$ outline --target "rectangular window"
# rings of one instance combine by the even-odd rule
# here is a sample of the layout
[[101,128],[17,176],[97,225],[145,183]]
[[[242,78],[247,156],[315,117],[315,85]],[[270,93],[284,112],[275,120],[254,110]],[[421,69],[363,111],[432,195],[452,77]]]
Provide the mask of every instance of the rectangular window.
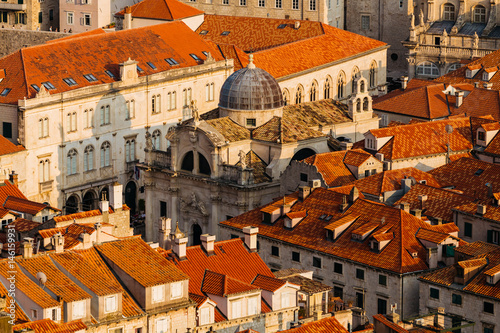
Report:
[[275,7],[279,9],[283,8],[282,7],[282,0],[275,0]]
[[320,268],[321,268],[321,258],[318,257],[314,257],[313,255],[313,267]]
[[229,5],[229,0],[222,0],[222,4],[225,5]]
[[171,283],[171,299],[179,298],[182,297],[183,293],[182,287],[183,288],[182,282]]
[[166,217],[167,213],[167,203],[164,201],[160,201],[160,217]]
[[365,177],[368,177],[370,175],[370,171],[369,170],[365,170]]
[[478,132],[478,140],[485,141],[485,132],[479,131]]
[[483,304],[483,310],[485,313],[494,314],[494,305],[493,303],[487,302],[485,301]]
[[233,301],[231,305],[232,313],[232,319],[241,317],[241,301]]
[[278,257],[279,257],[279,247],[275,246],[271,246],[271,255]]
[[43,19],[43,13],[41,12],[39,12],[38,17],[38,23],[42,23]]
[[82,17],[83,21],[82,20],[83,24],[81,25],[87,26],[91,26],[91,15],[89,14],[84,14],[83,19]]
[[281,295],[281,308],[286,308],[290,307],[290,303],[289,300],[290,298],[288,293],[284,292]]
[[473,224],[466,222],[464,224],[464,236],[467,237],[472,237],[472,225]]
[[254,118],[247,118],[246,121],[247,126],[255,127],[256,125],[256,119]]
[[483,333],[494,333],[494,325],[488,324],[482,324],[484,325],[483,328]]
[[261,7],[265,7],[265,0],[258,0],[258,6]]
[[439,289],[433,288],[431,286],[430,291],[430,298],[437,299],[439,299]]
[[299,1],[297,0],[292,0],[292,9],[297,10],[299,9]]
[[377,303],[378,307],[378,312],[376,313],[385,315],[387,312],[387,300],[385,299],[381,299],[379,298]]
[[342,299],[343,299],[344,295],[343,297],[343,289],[342,287],[334,286],[333,290],[334,296],[334,297],[338,297]]
[[356,292],[356,306],[360,308],[364,308],[364,293],[360,292]]
[[363,269],[361,269],[357,268],[356,271],[356,278],[362,280],[364,280],[364,273],[365,273]]
[[487,233],[487,241],[488,243],[497,244],[498,246],[499,242],[499,231],[493,230],[488,230]]
[[248,299],[248,311],[247,315],[256,315],[258,310],[258,304],[259,298],[255,297],[253,297]]
[[49,12],[49,19],[51,22],[54,18],[54,13],[53,9],[50,9]]
[[157,286],[153,286],[152,289],[152,302],[155,303],[163,301],[164,299],[165,292],[164,285],[159,285]]
[[338,274],[343,274],[343,265],[344,264],[335,262],[334,265],[334,272]]
[[69,25],[73,25],[74,23],[74,13],[72,12],[67,12],[67,24]]
[[292,261],[296,262],[300,262],[300,254],[301,253],[297,252],[292,251]]
[[2,131],[2,135],[6,138],[12,138],[12,123],[8,122],[3,122]]
[[366,15],[362,15],[361,18],[361,29],[364,30],[369,30],[370,28],[370,16]]
[[203,325],[208,324],[212,322],[210,318],[210,308],[206,307],[200,309],[200,325]]
[[385,275],[379,274],[379,285],[387,286],[387,276]]
[[165,333],[169,332],[170,317],[166,317],[168,318],[157,319],[156,322],[156,333]]
[[305,182],[309,181],[308,180],[308,174],[304,173],[300,173],[300,181]]
[[240,2],[240,6],[246,6],[247,4],[246,0],[240,0],[239,4]]
[[315,11],[316,9],[316,0],[309,0],[309,10],[311,11]]
[[104,311],[106,313],[113,312],[117,310],[116,297],[117,296],[110,296],[105,298]]
[[458,305],[462,305],[462,296],[457,294],[452,294],[452,304]]

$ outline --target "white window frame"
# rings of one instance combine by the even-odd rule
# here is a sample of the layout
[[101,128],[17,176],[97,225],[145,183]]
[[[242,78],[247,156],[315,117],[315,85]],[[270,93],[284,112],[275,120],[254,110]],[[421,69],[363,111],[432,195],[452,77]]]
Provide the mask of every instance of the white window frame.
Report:
[[239,300],[235,300],[231,302],[231,318],[234,319],[242,317],[242,302],[240,298]]
[[50,180],[50,160],[48,159],[41,159],[39,162],[39,182],[41,183],[46,182]]
[[91,145],[89,145],[85,147],[84,154],[84,172],[93,170],[94,168],[94,154],[95,150],[93,146]]
[[74,25],[74,12],[67,12],[67,24],[70,25]]
[[[118,311],[117,310],[117,299],[116,295],[114,296],[108,296],[104,298],[104,313],[109,313]],[[114,305],[112,309],[108,308],[108,304],[109,306],[110,304]],[[113,301],[112,302],[112,303],[109,302]]]
[[67,175],[73,175],[77,173],[78,155],[78,154],[77,150],[73,148],[73,149],[70,150],[67,155]]
[[156,319],[155,323],[156,329],[156,333],[165,333],[169,332],[170,328],[170,317],[164,317],[166,318]]
[[175,282],[170,284],[170,298],[172,299],[181,298],[183,295],[183,285],[182,281],[178,281],[180,282]]
[[[82,25],[85,26],[91,26],[92,24],[92,17],[90,13],[84,13],[82,17]],[[88,25],[87,22],[87,18],[88,20]]]
[[101,158],[100,163],[101,167],[109,167],[111,164],[111,144],[108,142],[110,141],[105,141],[101,146],[100,150],[101,154],[100,156]]
[[247,310],[247,316],[259,314],[258,313],[259,311],[258,306],[259,298],[257,297],[250,297],[249,299],[248,297]]
[[165,285],[160,285],[156,286],[154,286],[151,288],[151,292],[152,298],[151,296],[152,302],[152,303],[156,303],[161,302],[165,300]]
[[309,0],[309,11],[316,11],[316,0]]
[[281,295],[281,309],[290,307],[290,296],[288,292],[282,292]]
[[125,158],[126,162],[130,162],[135,161],[136,157],[135,156],[135,139],[127,139],[125,145]]
[[208,324],[213,323],[213,310],[211,307],[207,306],[206,307],[202,307],[199,311],[199,324],[200,326]]
[[84,300],[82,301],[77,301],[73,302],[72,307],[72,320],[84,318],[86,315],[86,301]]

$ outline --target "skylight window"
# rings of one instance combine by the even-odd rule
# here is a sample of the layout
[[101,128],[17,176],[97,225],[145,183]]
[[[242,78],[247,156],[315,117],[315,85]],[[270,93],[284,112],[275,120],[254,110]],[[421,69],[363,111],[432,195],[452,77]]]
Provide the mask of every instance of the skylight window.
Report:
[[151,69],[156,70],[157,69],[155,65],[151,62],[147,62],[147,64]]
[[93,82],[97,81],[97,78],[92,74],[85,74],[87,75],[83,75],[89,82]]
[[53,87],[53,84],[47,81],[48,82],[42,82],[42,84],[45,88],[49,90],[53,90],[56,89],[54,85]]
[[326,215],[325,221],[330,221],[333,216],[332,215],[328,215],[327,217]]
[[226,36],[229,35],[230,31],[225,31],[221,33],[222,36]]
[[105,70],[105,72],[109,77],[114,78],[115,78],[115,76],[111,71],[107,70]]
[[281,24],[276,28],[280,29],[284,29],[287,25],[288,24]]
[[482,174],[484,170],[482,169],[478,169],[475,173],[475,174],[473,175],[478,176]]
[[40,87],[39,86],[35,84],[31,84],[31,87],[38,92],[40,91]]
[[8,95],[11,90],[11,88],[5,88],[0,95],[0,96],[4,97]]
[[73,86],[77,85],[76,81],[72,78],[64,78],[63,81],[69,86]]
[[327,215],[326,214],[322,214],[319,218],[320,220],[324,220]]
[[203,30],[198,34],[202,35],[206,35],[208,32],[208,30]]
[[142,73],[143,72],[145,71],[138,65],[136,66],[138,71]]
[[199,58],[196,54],[191,53],[190,55],[193,59],[197,61],[201,61],[203,59]]
[[203,54],[208,57],[208,54],[210,54],[206,51],[202,51]]
[[168,63],[168,64],[172,66],[180,64],[173,58],[168,58],[164,60]]

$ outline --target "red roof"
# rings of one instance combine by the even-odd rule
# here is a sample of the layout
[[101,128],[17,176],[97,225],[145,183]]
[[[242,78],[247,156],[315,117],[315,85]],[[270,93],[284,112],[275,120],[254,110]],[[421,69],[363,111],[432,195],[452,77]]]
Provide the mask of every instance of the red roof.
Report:
[[25,218],[17,218],[16,220],[9,224],[9,225],[13,225],[15,230],[20,233],[27,232],[36,228],[41,225],[41,223],[24,219]]
[[23,193],[19,190],[17,186],[12,183],[8,180],[4,180],[3,182],[0,182],[0,204],[3,204],[7,198],[8,197],[10,196],[20,198],[27,200]]
[[285,285],[287,280],[283,280],[275,278],[274,276],[272,277],[262,275],[258,274],[252,283],[252,285],[253,285],[267,291],[274,292]]
[[340,324],[336,318],[332,316],[333,317],[326,318],[301,325],[300,327],[294,328],[287,330],[281,332],[289,333],[347,333],[348,331]]
[[44,319],[22,324],[15,325],[13,328],[14,331],[20,331],[24,329],[30,329],[34,331],[34,333],[72,333],[79,332],[88,328],[81,320],[76,320],[69,322],[59,324],[55,322],[50,319]]
[[332,152],[316,154],[305,159],[301,162],[316,166],[318,172],[322,175],[325,182],[329,187],[341,186],[356,180],[356,179],[344,163],[344,159],[346,155],[346,151],[335,151],[337,152]]
[[44,209],[50,207],[48,205],[13,196],[8,196],[3,203],[3,207],[10,210],[25,213],[32,215],[35,215]]
[[[177,20],[194,16],[203,14],[203,11],[197,9],[181,2],[176,0],[144,0],[135,4],[130,7],[132,17],[170,21]],[[114,15],[123,17],[126,10],[121,10]]]
[[24,146],[14,144],[4,137],[5,136],[0,135],[0,156],[3,155],[14,153],[25,150]]
[[259,288],[232,278],[224,274],[213,272],[207,269],[204,276],[201,289],[202,293],[210,294],[222,297],[235,294],[248,292],[252,291],[256,291],[260,290]]
[[[56,88],[48,93],[59,93],[90,86],[106,83],[112,83],[119,79],[120,75],[119,65],[129,59],[135,60],[143,71],[137,74],[141,77],[178,68],[192,67],[200,63],[189,55],[194,53],[201,59],[207,59],[203,52],[210,52],[216,61],[224,59],[218,50],[202,39],[182,22],[170,22],[162,24],[108,33],[90,35],[76,38],[64,39],[56,42],[24,48],[12,54],[0,59],[0,68],[6,69],[6,78],[0,82],[0,90],[7,88],[13,89],[8,95],[0,98],[0,103],[17,104],[19,99],[36,97],[36,90],[30,86],[35,84],[42,88],[42,82],[49,82]],[[62,80],[66,78],[73,78],[77,84],[71,87]],[[83,75],[91,74],[98,80],[90,83]],[[173,58],[177,61],[178,65],[171,66],[164,59]],[[104,70],[109,70],[117,79],[112,78],[106,74]],[[146,62],[151,62],[157,69],[152,69]]]

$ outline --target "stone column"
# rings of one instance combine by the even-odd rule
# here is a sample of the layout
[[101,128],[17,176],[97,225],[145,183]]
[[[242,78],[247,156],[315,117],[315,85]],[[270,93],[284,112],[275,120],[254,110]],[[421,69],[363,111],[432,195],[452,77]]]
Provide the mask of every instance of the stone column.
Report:
[[197,151],[195,147],[193,147],[193,168],[192,172],[194,175],[198,175],[199,173],[199,156]]
[[170,192],[171,198],[171,214],[172,223],[175,223],[179,221],[179,214],[180,216],[179,207],[179,188],[177,187],[169,187],[168,190]]
[[212,172],[211,177],[212,179],[216,179],[219,178],[219,148],[215,148],[215,150],[211,152],[212,158]]
[[146,241],[156,241],[154,226],[154,206],[155,194],[154,196],[155,183],[150,178],[146,176],[145,178],[144,185],[146,194],[145,203],[145,215],[146,213],[145,221],[145,225]]
[[218,192],[217,188],[213,188],[210,196],[211,202],[211,214],[209,222],[210,223],[210,227],[209,229],[211,234],[215,235],[218,240],[220,236],[219,234],[218,223],[221,219],[219,217],[219,213],[221,198]]

